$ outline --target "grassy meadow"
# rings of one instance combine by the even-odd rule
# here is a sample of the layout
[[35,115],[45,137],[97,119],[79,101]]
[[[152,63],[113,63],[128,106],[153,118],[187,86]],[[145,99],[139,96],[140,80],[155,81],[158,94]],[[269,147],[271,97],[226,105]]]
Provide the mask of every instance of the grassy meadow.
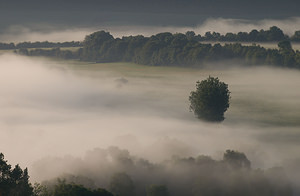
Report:
[[[145,90],[150,89],[156,92],[157,95],[166,92],[171,92],[178,93],[175,98],[187,104],[188,94],[195,86],[195,81],[205,79],[210,75],[218,77],[223,81],[229,84],[229,88],[232,93],[231,106],[227,114],[228,121],[236,119],[252,120],[265,124],[274,125],[276,124],[285,126],[294,125],[300,125],[298,119],[300,116],[300,110],[292,111],[296,108],[300,109],[298,105],[300,101],[296,101],[296,97],[290,97],[289,94],[284,95],[281,91],[285,85],[289,85],[292,91],[300,86],[300,83],[291,80],[289,83],[288,78],[276,78],[276,74],[281,73],[280,69],[268,67],[242,68],[216,69],[202,69],[190,68],[166,67],[146,66],[129,63],[89,63],[73,61],[66,62],[61,61],[64,68],[84,77],[103,78],[104,75],[109,78],[112,82],[120,78],[124,78],[128,80],[128,86],[141,85]],[[283,99],[286,95],[286,100],[294,99],[295,103],[284,103]],[[299,71],[285,70],[281,71],[289,73],[294,72],[295,78]],[[260,72],[266,70],[266,74]]]

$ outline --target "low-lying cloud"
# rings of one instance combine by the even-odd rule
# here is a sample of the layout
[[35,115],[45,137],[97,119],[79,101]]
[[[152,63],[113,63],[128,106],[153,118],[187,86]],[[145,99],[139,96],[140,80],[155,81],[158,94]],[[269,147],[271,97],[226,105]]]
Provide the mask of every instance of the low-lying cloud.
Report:
[[41,41],[57,42],[76,41],[83,41],[86,35],[90,34],[98,30],[95,28],[74,28],[70,27],[69,29],[65,29],[60,27],[54,27],[43,25],[27,26],[17,25],[13,25],[15,26],[10,26],[9,28],[2,31],[0,35],[0,40],[1,42],[10,43],[16,43],[28,41],[32,42]]
[[299,28],[300,24],[300,17],[295,17],[291,18],[284,19],[278,20],[274,19],[254,20],[249,20],[219,18],[212,18],[207,20],[202,24],[196,28],[195,29],[196,32],[201,34],[203,35],[208,31],[214,32],[212,31],[218,32],[222,34],[226,34],[228,32],[236,33],[241,32],[249,32],[254,29],[260,30],[262,29],[266,30],[273,26],[276,26],[283,30],[285,34],[289,35],[293,35],[296,31],[300,30]]
[[[300,95],[298,91],[300,82],[300,71],[267,67],[237,68],[231,68],[220,70],[204,70],[134,66],[118,64],[102,65],[68,61],[58,61],[40,58],[33,58],[7,54],[0,56],[0,105],[1,109],[0,124],[1,150],[12,164],[20,163],[22,167],[30,166],[32,180],[43,180],[50,176],[38,174],[33,166],[35,162],[44,157],[63,157],[67,155],[82,158],[88,150],[117,146],[123,149],[128,149],[131,154],[155,162],[160,162],[176,155],[181,157],[196,156],[204,154],[220,159],[225,149],[235,149],[246,153],[254,168],[259,167],[263,168],[283,165],[288,160],[298,160],[300,156],[299,151],[299,115]],[[220,124],[206,123],[198,120],[188,110],[189,106],[188,99],[190,91],[195,89],[195,81],[205,79],[208,75],[217,76],[223,81],[229,84],[229,88],[232,93],[231,105],[225,116],[226,120]]]

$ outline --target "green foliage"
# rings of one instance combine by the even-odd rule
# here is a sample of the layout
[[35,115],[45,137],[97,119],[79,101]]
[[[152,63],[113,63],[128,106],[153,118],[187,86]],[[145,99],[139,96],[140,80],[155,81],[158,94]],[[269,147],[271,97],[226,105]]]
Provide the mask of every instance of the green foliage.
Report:
[[113,175],[110,182],[110,186],[109,190],[116,196],[133,196],[135,195],[135,191],[134,184],[131,178],[125,173],[117,173]]
[[279,46],[280,50],[284,51],[288,51],[292,50],[292,47],[290,41],[286,40],[282,40],[284,41],[280,41],[278,44],[278,48]]
[[292,48],[290,41],[286,40],[285,40],[278,43],[278,47],[280,48],[280,53],[282,56],[282,61],[284,66],[289,67],[299,67],[299,65],[297,65],[297,59],[295,51]]
[[[282,30],[274,26],[267,31],[261,30],[253,30],[249,33],[243,32],[239,32],[238,34],[228,33],[225,36],[215,32],[208,32],[202,37],[189,30],[186,34],[178,33],[174,34],[167,32],[154,35],[150,37],[138,36],[133,36],[118,38],[114,38],[109,32],[99,31],[91,34],[86,37],[83,43],[83,47],[76,52],[63,50],[56,48],[49,50],[41,49],[29,50],[25,49],[19,50],[20,54],[32,56],[45,56],[69,59],[78,59],[86,61],[103,62],[119,62],[117,61],[133,62],[139,64],[160,66],[158,65],[171,66],[201,66],[203,63],[222,60],[238,60],[249,65],[259,65],[264,64],[289,67],[295,68],[299,68],[300,64],[295,55],[295,51],[290,47],[288,52],[283,52],[282,47],[288,47],[283,43],[288,43],[288,37],[283,34]],[[251,46],[244,46],[240,44],[226,44],[223,46],[220,44],[203,44],[199,41],[280,41],[279,46],[280,49],[267,49],[255,44]],[[10,47],[7,43],[4,47]]]
[[108,46],[111,46],[113,42],[114,44],[114,39],[112,35],[110,35],[110,33],[103,31],[97,31],[85,37],[85,39],[83,43],[83,58],[87,60],[90,59],[98,59],[102,54],[108,50]]
[[277,195],[280,196],[292,196],[293,194],[291,187],[282,169],[278,168],[272,168],[264,172],[263,170],[258,169],[252,170],[250,166],[250,162],[243,152],[242,153],[232,150],[227,150],[224,154],[223,160],[221,162],[211,162],[209,165],[212,167],[205,167],[206,170],[203,169],[197,180],[194,184],[193,195],[198,195],[213,196],[217,195],[234,196],[256,196],[254,195],[273,196]]
[[300,68],[300,51],[296,51],[295,58],[297,68]]
[[33,56],[39,56],[52,57],[66,59],[75,59],[79,58],[79,53],[82,51],[80,50],[73,52],[69,50],[61,50],[60,48],[46,49],[34,49],[30,50],[23,48],[21,48],[17,53],[19,54]]
[[[89,152],[90,159],[85,159],[87,165],[81,165],[81,175],[73,178],[66,178],[66,181],[61,181],[58,183],[44,182],[44,186],[39,188],[40,192],[46,189],[46,194],[36,194],[40,196],[53,196],[54,189],[58,193],[67,195],[71,193],[75,196],[86,193],[86,189],[79,185],[81,180],[76,179],[77,177],[81,178],[84,173],[92,179],[97,186],[109,187],[109,180],[106,176],[113,176],[111,179],[111,186],[115,191],[114,196],[121,195],[136,195],[141,196],[162,195],[183,196],[181,195],[194,196],[202,195],[207,196],[217,196],[221,195],[228,196],[261,196],[292,196],[293,194],[290,183],[285,174],[284,170],[279,168],[274,168],[266,170],[254,169],[250,168],[250,162],[245,154],[237,151],[231,150],[226,151],[222,160],[215,160],[208,156],[201,155],[197,157],[182,157],[174,156],[171,160],[167,160],[160,163],[151,163],[150,161],[139,158],[130,154],[128,151],[115,148],[114,149],[108,148],[107,150],[99,149]],[[121,173],[114,173],[122,170],[129,174]],[[88,189],[89,193],[94,190]],[[91,167],[91,165],[96,165],[96,167]],[[134,182],[134,192],[133,189],[133,180]],[[84,187],[90,187],[88,184]],[[62,164],[60,162],[55,164]]]
[[43,42],[21,42],[17,44],[11,43],[0,43],[0,50],[12,49],[16,49],[41,48],[49,48],[66,47],[81,47],[82,45],[82,43],[80,42],[74,42],[76,41],[68,42],[51,42],[45,41]]
[[190,110],[193,111],[196,116],[201,119],[208,121],[224,121],[224,113],[228,109],[229,105],[230,93],[228,89],[228,85],[222,82],[218,80],[220,79],[209,76],[206,80],[200,81],[202,82],[197,81],[196,86],[196,91],[192,91],[189,98],[190,104]]
[[300,31],[296,31],[292,37],[291,36],[291,41],[300,42]]
[[34,190],[36,196],[113,196],[113,194],[109,192],[104,189],[101,189],[91,190],[81,185],[80,185],[73,183],[68,183],[67,184],[65,180],[58,179],[56,184],[54,184],[54,186],[49,187],[38,184],[35,185]]
[[224,152],[223,160],[227,163],[232,167],[236,169],[244,168],[249,169],[251,168],[251,164],[244,153],[241,153],[236,151],[230,150],[226,150],[225,154]]
[[33,193],[33,189],[30,183],[29,182],[29,177],[27,168],[23,170],[19,167],[21,166],[17,165],[12,169],[11,165],[7,164],[7,160],[4,160],[4,156],[1,152],[0,155],[0,195],[11,196],[31,196]]
[[271,42],[284,40],[289,38],[288,37],[287,35],[284,35],[283,31],[279,28],[275,26],[271,26],[269,30],[262,30],[258,31],[254,28],[250,33],[246,32],[238,32],[237,34],[231,33],[227,33],[224,35],[219,34],[221,33],[213,32],[206,32],[204,36],[199,40],[202,41],[229,41],[250,42]]
[[147,196],[167,196],[169,195],[167,187],[164,185],[150,185],[152,186],[148,187],[147,192]]
[[[197,66],[206,62],[229,59],[238,59],[250,65],[256,64],[287,65],[291,67],[297,67],[295,63],[292,61],[294,57],[288,54],[283,54],[278,50],[266,49],[256,45],[250,46],[243,46],[240,44],[225,44],[225,47],[218,44],[213,45],[209,44],[203,44],[199,43],[200,36],[196,36],[194,32],[189,31],[185,34],[178,33],[172,34],[167,32],[154,35],[150,37],[136,36],[125,37],[114,39],[108,32],[100,31],[87,36],[84,42],[83,52],[78,52],[79,58],[83,60],[102,62],[109,62],[124,61],[147,65]],[[262,37],[262,35],[269,37],[270,40],[276,39],[281,40],[285,37],[280,29],[276,27],[271,27],[269,31],[252,31],[248,36],[253,37],[255,36]],[[212,32],[214,33],[207,32],[203,39],[206,40],[218,40],[222,41],[222,36],[218,33]],[[238,36],[241,40],[249,41],[248,37],[247,39],[248,34],[240,32],[236,35],[232,34],[227,35],[233,37]],[[235,37],[233,41],[237,41]],[[260,39],[256,37],[255,39]]]

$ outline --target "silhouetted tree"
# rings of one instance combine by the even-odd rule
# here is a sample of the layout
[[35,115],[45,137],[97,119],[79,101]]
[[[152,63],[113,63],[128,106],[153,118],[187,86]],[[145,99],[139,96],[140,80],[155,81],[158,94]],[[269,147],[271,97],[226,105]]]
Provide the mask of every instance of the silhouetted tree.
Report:
[[66,180],[57,179],[57,182],[53,185],[47,186],[39,184],[35,184],[35,196],[113,196],[113,194],[104,189],[99,188],[97,189],[92,190],[87,188],[82,185],[77,184],[73,183],[67,183]]
[[4,156],[1,152],[0,155],[0,195],[7,196],[31,196],[33,193],[33,189],[30,183],[29,182],[29,178],[27,168],[23,171],[20,167],[21,166],[17,165],[12,170],[11,165],[7,164],[7,160],[4,160]]
[[292,37],[291,38],[292,42],[293,41],[299,42],[300,40],[300,31],[296,31]]
[[231,150],[226,150],[225,154],[224,152],[223,160],[235,169],[239,169],[244,168],[249,169],[251,168],[251,164],[250,162],[244,153],[239,152]]
[[201,82],[197,81],[196,86],[196,91],[192,91],[189,97],[190,105],[190,110],[193,111],[196,116],[200,119],[211,121],[224,121],[224,113],[228,109],[229,105],[230,93],[228,89],[228,85],[222,82],[218,80],[220,79],[209,76],[206,80],[202,80]]

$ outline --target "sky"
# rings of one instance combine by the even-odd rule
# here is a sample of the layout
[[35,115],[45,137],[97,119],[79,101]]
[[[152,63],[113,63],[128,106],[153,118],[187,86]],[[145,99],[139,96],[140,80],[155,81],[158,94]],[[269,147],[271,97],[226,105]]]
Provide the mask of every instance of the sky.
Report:
[[287,1],[277,0],[226,0],[151,0],[76,0],[46,0],[29,0],[25,1],[21,0],[0,0],[0,33],[17,26],[21,26],[40,31],[49,31],[55,29],[86,28],[100,28],[112,26],[156,26],[164,27],[168,26],[177,27],[195,27],[212,18],[239,19],[244,19],[252,21],[267,19],[274,19],[278,20],[300,16],[299,10],[300,2],[296,0],[285,0]]

